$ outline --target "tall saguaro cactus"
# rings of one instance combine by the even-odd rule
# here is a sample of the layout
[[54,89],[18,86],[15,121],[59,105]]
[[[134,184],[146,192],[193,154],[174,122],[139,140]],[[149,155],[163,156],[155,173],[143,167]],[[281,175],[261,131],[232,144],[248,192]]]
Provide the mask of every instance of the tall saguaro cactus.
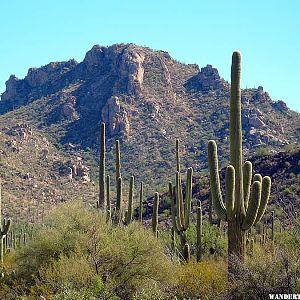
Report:
[[133,207],[134,189],[134,176],[131,176],[130,179],[129,191],[128,202],[128,206],[127,215],[126,224],[130,224],[132,220],[133,216]]
[[202,257],[202,234],[203,236],[202,227],[202,212],[201,203],[202,202],[198,201],[197,210],[196,209],[197,215],[197,221],[196,225],[197,237],[197,241],[196,245],[197,249],[196,252],[196,256],[197,262],[201,261]]
[[105,205],[105,123],[101,123],[100,138],[100,153],[99,172],[99,207],[100,209],[104,209]]
[[144,189],[143,182],[140,183],[140,188],[139,203],[139,219],[142,224],[143,221],[143,193]]
[[112,213],[111,209],[112,209],[111,205],[110,192],[110,175],[107,175],[106,178],[106,220],[108,223],[111,219],[111,215]]
[[120,152],[120,142],[121,141],[117,140],[115,142],[115,154],[116,158],[115,156],[116,172],[116,185],[118,184],[118,180],[121,176],[121,160],[120,155],[121,157]]
[[152,230],[155,236],[158,237],[158,218],[159,200],[159,194],[160,193],[156,192],[154,198],[153,208],[152,219]]
[[115,221],[118,225],[122,220],[123,216],[122,207],[123,198],[122,183],[122,177],[119,177],[117,183],[117,193],[116,210]]
[[210,181],[213,205],[218,216],[221,220],[228,222],[228,252],[229,256],[233,254],[238,256],[243,262],[246,252],[245,245],[245,233],[250,227],[258,222],[264,214],[270,193],[271,183],[270,177],[266,176],[263,178],[258,174],[254,175],[252,186],[252,166],[251,162],[247,161],[243,164],[242,149],[242,133],[241,110],[241,91],[240,86],[241,64],[241,54],[237,51],[232,54],[231,79],[230,118],[230,165],[227,167],[225,188],[226,192],[226,203],[223,202],[220,184],[216,141],[210,140],[208,143],[208,157],[210,176]]
[[6,220],[3,221],[3,226],[2,223],[2,217],[1,219],[2,213],[2,209],[1,205],[2,200],[1,193],[1,183],[0,186],[0,263],[1,263],[0,267],[3,267],[4,249],[4,239],[5,239],[7,234],[9,231],[11,225],[11,221],[10,219]]

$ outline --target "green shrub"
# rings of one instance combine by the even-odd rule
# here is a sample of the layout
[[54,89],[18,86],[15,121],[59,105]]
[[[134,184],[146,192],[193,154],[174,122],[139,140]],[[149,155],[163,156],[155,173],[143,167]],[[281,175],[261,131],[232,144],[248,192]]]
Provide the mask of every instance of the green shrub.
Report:
[[44,228],[40,229],[35,238],[25,247],[16,252],[15,259],[16,278],[26,280],[28,286],[33,286],[39,284],[44,284],[50,287],[56,295],[61,295],[59,299],[69,299],[62,287],[67,286],[70,293],[85,291],[94,297],[100,297],[100,295],[118,296],[122,298],[131,298],[133,294],[142,290],[145,286],[149,287],[159,282],[166,285],[171,284],[174,278],[172,270],[173,266],[169,258],[165,255],[163,244],[153,236],[152,232],[143,228],[139,223],[133,223],[125,227],[112,227],[98,211],[89,208],[79,203],[69,203],[60,206],[53,211]]
[[192,299],[221,299],[226,291],[227,287],[227,263],[222,260],[207,260],[199,263],[191,263],[183,265],[180,267],[177,274],[178,276],[179,283],[177,287],[177,291],[179,299],[185,298]]

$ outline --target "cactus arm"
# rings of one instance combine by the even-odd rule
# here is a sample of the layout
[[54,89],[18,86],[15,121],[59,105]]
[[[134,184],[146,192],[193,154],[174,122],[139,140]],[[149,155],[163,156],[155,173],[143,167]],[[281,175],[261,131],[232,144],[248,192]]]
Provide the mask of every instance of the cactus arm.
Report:
[[253,182],[258,181],[261,183],[262,183],[262,178],[261,174],[258,174],[258,173],[254,175],[253,178]]
[[187,229],[190,223],[191,206],[192,196],[192,182],[193,170],[190,166],[187,171],[187,178],[186,191],[185,210],[184,218],[185,218],[184,226],[187,231]]
[[176,223],[178,231],[183,231],[183,227],[182,220],[181,216],[182,214],[181,210],[183,209],[182,201],[182,197],[180,197],[181,192],[181,188],[180,173],[178,172],[176,172],[176,202],[177,214],[176,212],[177,221]]
[[182,181],[180,172],[178,172],[179,181],[178,190],[178,194],[179,198],[178,205],[180,207],[178,213],[180,217],[181,220],[181,224],[184,230],[184,226],[185,218],[184,216],[185,212],[185,208],[183,194],[182,185]]
[[230,166],[227,167],[226,172],[226,184],[225,182],[226,190],[226,204],[227,220],[231,220],[233,216],[234,211],[235,193],[235,171],[234,167],[230,165]]
[[210,174],[211,190],[213,205],[214,208],[218,216],[221,220],[225,221],[227,217],[226,215],[226,211],[224,203],[222,199],[222,195],[221,191],[219,173],[218,163],[217,152],[217,145],[215,141],[211,139],[208,143],[208,162]]
[[251,189],[249,205],[246,214],[246,216],[243,222],[242,227],[243,230],[248,230],[254,223],[256,219],[261,200],[261,190],[262,186],[260,182],[259,181],[255,181],[252,185]]
[[262,180],[261,195],[261,200],[259,208],[256,219],[254,223],[255,224],[260,221],[266,209],[267,203],[268,203],[271,189],[271,179],[269,176],[265,176]]
[[243,166],[243,179],[244,201],[245,211],[247,211],[250,194],[251,185],[252,179],[252,164],[250,161],[246,161]]
[[169,193],[171,201],[171,208],[172,222],[174,231],[178,234],[179,232],[176,223],[176,211],[175,198],[176,190],[174,194],[173,189],[172,182],[169,182]]

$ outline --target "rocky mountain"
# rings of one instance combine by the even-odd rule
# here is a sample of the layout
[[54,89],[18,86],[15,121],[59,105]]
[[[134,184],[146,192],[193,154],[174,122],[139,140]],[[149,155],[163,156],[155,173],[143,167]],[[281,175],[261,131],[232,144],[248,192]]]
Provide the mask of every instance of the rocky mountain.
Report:
[[[196,65],[184,64],[173,59],[167,52],[157,51],[131,44],[119,44],[106,47],[94,46],[80,63],[73,60],[65,62],[53,62],[39,68],[30,68],[24,80],[12,75],[8,80],[0,102],[0,122],[1,175],[8,198],[13,199],[19,197],[26,202],[26,198],[42,199],[34,193],[34,189],[50,191],[46,203],[56,198],[64,201],[80,196],[91,201],[95,198],[97,174],[100,123],[105,122],[107,126],[107,152],[108,172],[114,172],[114,140],[120,138],[122,153],[122,171],[125,179],[134,174],[138,181],[142,180],[147,184],[149,194],[158,189],[162,192],[175,172],[174,156],[175,138],[181,139],[182,163],[186,166],[193,166],[197,175],[205,171],[207,166],[206,149],[207,141],[212,138],[218,140],[220,160],[225,163],[228,157],[229,113],[229,103],[230,85],[219,75],[218,70],[210,65],[200,68]],[[263,148],[275,153],[288,145],[300,143],[300,115],[289,109],[283,101],[273,101],[263,87],[242,90],[244,141],[245,156],[250,157]],[[25,196],[21,191],[30,189],[30,196]],[[24,186],[24,182],[28,182],[28,189]],[[6,210],[10,211],[8,204]],[[55,190],[55,196],[51,194]]]

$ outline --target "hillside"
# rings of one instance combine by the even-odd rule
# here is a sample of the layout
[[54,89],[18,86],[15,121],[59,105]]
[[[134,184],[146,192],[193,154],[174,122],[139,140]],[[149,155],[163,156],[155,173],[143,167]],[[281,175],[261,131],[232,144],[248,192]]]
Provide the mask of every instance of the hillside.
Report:
[[[1,178],[4,182],[3,187],[4,209],[8,214],[15,210],[10,205],[18,206],[22,217],[34,212],[28,212],[28,201],[37,208],[43,202],[46,209],[56,203],[80,197],[92,203],[97,194],[97,174],[100,122],[106,122],[108,130],[107,154],[108,172],[114,172],[114,140],[121,139],[122,172],[126,181],[132,173],[136,176],[137,183],[142,180],[146,183],[148,195],[156,189],[162,192],[166,189],[167,183],[173,176],[175,170],[174,157],[175,138],[180,138],[182,147],[182,163],[186,166],[193,166],[197,175],[206,170],[207,166],[206,144],[209,139],[216,139],[219,143],[219,155],[223,164],[227,161],[228,150],[229,84],[218,75],[218,70],[210,65],[200,68],[196,65],[183,64],[171,58],[169,54],[163,51],[157,51],[131,44],[119,44],[107,47],[94,46],[80,63],[73,60],[65,62],[53,62],[39,68],[30,68],[25,79],[19,79],[12,75],[6,83],[6,91],[2,94],[0,104],[0,122]],[[299,143],[300,137],[300,115],[289,109],[283,101],[273,101],[263,87],[242,90],[242,95],[245,156],[249,158],[264,147],[275,153],[290,144]],[[75,176],[70,179],[70,168]],[[37,214],[43,214],[40,207]]]

